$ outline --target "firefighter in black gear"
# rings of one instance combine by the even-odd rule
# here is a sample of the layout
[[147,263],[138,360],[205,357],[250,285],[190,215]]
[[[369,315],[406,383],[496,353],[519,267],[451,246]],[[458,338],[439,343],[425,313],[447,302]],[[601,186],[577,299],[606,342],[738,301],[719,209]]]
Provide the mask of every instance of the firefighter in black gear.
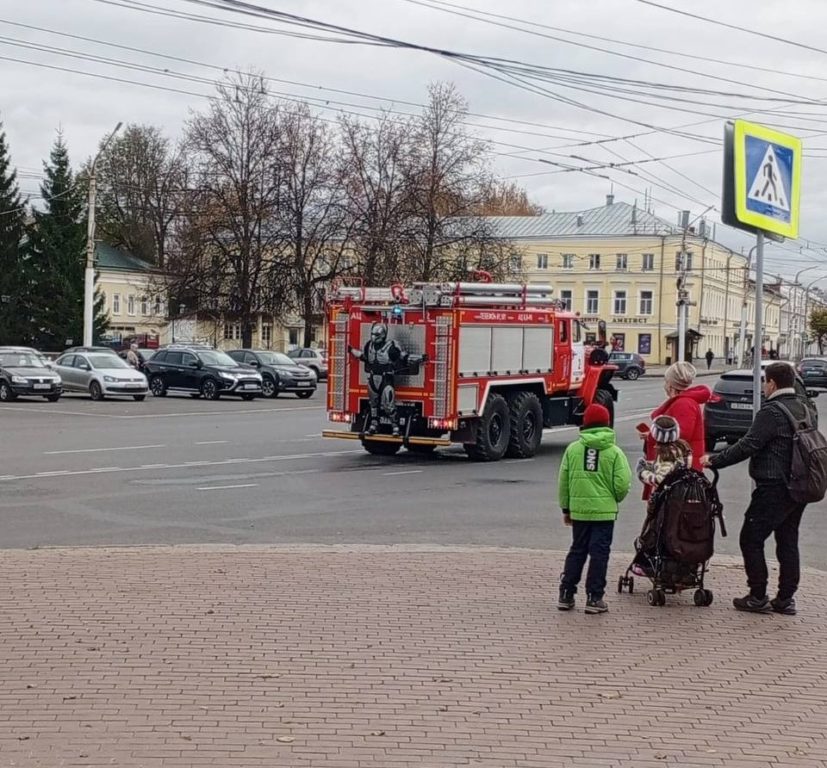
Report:
[[402,350],[394,340],[388,340],[388,326],[378,322],[372,325],[369,340],[361,351],[351,346],[348,351],[355,357],[363,361],[367,377],[370,413],[370,420],[366,430],[367,434],[376,434],[379,428],[380,415],[384,415],[391,421],[392,435],[399,436],[400,432],[395,397],[394,385],[396,376],[405,373],[414,373],[418,365],[427,361],[427,355],[412,355]]

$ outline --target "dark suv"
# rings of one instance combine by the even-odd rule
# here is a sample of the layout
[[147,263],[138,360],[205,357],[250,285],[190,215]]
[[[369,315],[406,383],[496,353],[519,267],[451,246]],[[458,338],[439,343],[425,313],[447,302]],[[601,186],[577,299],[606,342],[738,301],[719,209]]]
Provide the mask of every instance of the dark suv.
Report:
[[[753,420],[753,372],[747,368],[724,373],[716,384],[711,397],[704,407],[704,414],[706,437],[706,449],[711,452],[720,440],[732,444],[746,434]],[[795,388],[798,395],[805,400],[812,414],[817,418],[817,410],[811,398],[818,394],[809,390],[800,378],[796,377]]]
[[303,399],[310,398],[317,389],[317,380],[313,371],[306,367],[299,365],[285,354],[270,351],[243,349],[228,352],[228,354],[237,362],[251,366],[258,370],[262,376],[262,390],[265,397],[277,398],[280,393],[287,392],[295,393],[298,398]]
[[645,373],[645,360],[639,355],[634,353],[622,352],[612,352],[609,357],[609,364],[617,366],[617,375],[628,380],[635,380]]
[[827,358],[819,357],[806,357],[801,360],[798,367],[798,372],[807,387],[827,388]]
[[193,398],[202,397],[216,401],[223,394],[240,396],[243,400],[251,400],[262,394],[262,376],[249,366],[242,365],[222,351],[200,347],[170,346],[158,351],[145,363],[144,368],[153,396],[162,397],[169,391],[187,392]]

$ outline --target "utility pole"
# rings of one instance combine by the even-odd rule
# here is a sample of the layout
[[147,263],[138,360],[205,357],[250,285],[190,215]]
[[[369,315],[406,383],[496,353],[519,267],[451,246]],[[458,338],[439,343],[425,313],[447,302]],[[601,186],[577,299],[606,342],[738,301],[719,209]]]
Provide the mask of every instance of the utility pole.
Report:
[[755,329],[753,339],[753,418],[761,408],[762,392],[761,349],[763,341],[763,271],[764,233],[761,229],[756,232],[756,285],[755,308]]
[[749,275],[752,256],[755,250],[755,246],[753,246],[748,253],[744,279],[744,296],[742,305],[738,349],[738,367],[744,367],[746,362],[746,326],[748,303],[748,297]]
[[95,223],[96,201],[96,166],[100,157],[123,124],[119,122],[103,143],[93,161],[90,169],[87,220],[86,264],[84,278],[84,308],[83,341],[84,346],[91,346],[93,342],[94,316],[94,282],[95,260]]

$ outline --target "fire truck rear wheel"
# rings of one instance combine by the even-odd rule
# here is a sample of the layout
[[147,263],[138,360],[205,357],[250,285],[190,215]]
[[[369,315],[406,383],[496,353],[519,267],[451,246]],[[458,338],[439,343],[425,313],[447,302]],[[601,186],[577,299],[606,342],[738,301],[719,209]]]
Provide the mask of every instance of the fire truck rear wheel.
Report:
[[380,456],[390,456],[395,455],[399,450],[402,444],[396,443],[372,440],[363,440],[362,443],[364,449],[370,454]]
[[609,392],[601,389],[596,391],[593,402],[603,406],[609,411],[611,427],[614,425],[614,400]]
[[478,419],[476,427],[475,442],[464,446],[466,452],[469,457],[478,461],[499,461],[504,455],[509,445],[510,435],[510,422],[508,405],[504,397],[494,394],[489,396],[482,417]]
[[542,439],[543,419],[543,411],[538,397],[533,392],[518,392],[509,397],[510,425],[510,439],[506,454],[510,458],[530,458],[534,456],[539,448]]

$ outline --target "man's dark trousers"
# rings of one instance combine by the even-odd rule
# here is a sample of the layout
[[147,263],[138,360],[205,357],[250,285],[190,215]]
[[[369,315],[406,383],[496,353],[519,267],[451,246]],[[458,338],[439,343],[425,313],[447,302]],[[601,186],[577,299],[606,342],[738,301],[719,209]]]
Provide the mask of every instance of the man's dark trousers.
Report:
[[590,522],[573,520],[572,525],[573,541],[567,556],[561,581],[561,585],[567,592],[574,593],[581,578],[584,566],[588,557],[589,565],[586,580],[586,591],[589,598],[598,599],[603,597],[606,587],[606,578],[613,535],[614,521],[600,521]]
[[797,590],[800,578],[800,561],[798,543],[799,526],[805,505],[793,502],[785,485],[775,484],[757,486],[752,495],[750,504],[746,511],[743,525],[740,534],[740,545],[744,561],[748,585],[753,596],[763,598],[767,595],[768,573],[764,551],[766,539],[774,532],[776,543],[776,555],[780,566],[778,598],[782,600],[790,599]]

